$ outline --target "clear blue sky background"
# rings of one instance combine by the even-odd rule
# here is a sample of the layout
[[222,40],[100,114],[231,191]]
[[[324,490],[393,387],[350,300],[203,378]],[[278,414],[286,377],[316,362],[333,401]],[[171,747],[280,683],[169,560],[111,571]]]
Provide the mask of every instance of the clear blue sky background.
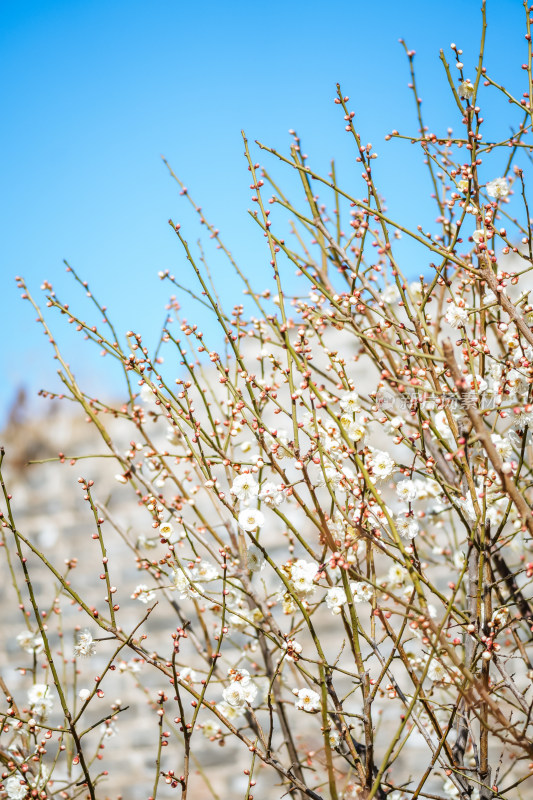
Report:
[[[164,153],[258,287],[270,282],[269,260],[261,234],[247,215],[251,196],[240,131],[282,150],[289,145],[288,128],[297,128],[313,166],[327,173],[330,156],[337,157],[341,182],[357,195],[363,190],[341,114],[332,101],[337,80],[349,96],[363,140],[372,142],[379,155],[375,171],[392,213],[409,223],[431,225],[436,214],[428,204],[430,188],[416,149],[408,143],[382,141],[392,128],[415,133],[417,129],[406,58],[397,40],[401,35],[417,53],[416,64],[426,123],[437,132],[460,127],[457,110],[449,100],[438,51],[454,41],[463,48],[467,74],[473,75],[478,53],[481,17],[478,0],[384,2],[296,0],[289,2],[182,2],[178,0],[1,0],[0,11],[1,124],[0,128],[1,210],[1,331],[3,372],[0,387],[0,422],[17,387],[23,384],[33,396],[38,389],[58,387],[52,355],[28,305],[20,299],[12,277],[22,273],[38,296],[42,279],[52,280],[61,298],[85,302],[67,278],[61,259],[67,258],[89,282],[93,292],[107,304],[120,332],[133,327],[153,343],[161,326],[170,286],[157,281],[156,271],[168,268],[187,283],[189,274],[182,251],[166,220],[181,221],[186,238],[193,244],[202,231],[159,158]],[[487,64],[493,76],[519,93],[525,89],[524,13],[521,0],[488,0]],[[88,392],[115,392],[114,368],[68,330],[58,337]],[[518,118],[487,89],[481,100],[489,132],[505,137]],[[234,281],[208,240],[207,249],[216,279],[230,303],[240,298]],[[427,259],[407,242],[402,242],[403,268],[414,277],[427,267]],[[499,175],[497,157],[486,179]],[[185,298],[186,316],[196,316]]]

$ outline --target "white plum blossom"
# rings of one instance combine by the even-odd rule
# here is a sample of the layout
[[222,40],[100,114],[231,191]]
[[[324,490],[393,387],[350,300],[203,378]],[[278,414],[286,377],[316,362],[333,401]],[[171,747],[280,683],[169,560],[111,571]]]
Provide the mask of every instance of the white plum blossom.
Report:
[[373,595],[373,590],[370,585],[360,581],[350,583],[350,589],[352,593],[353,601],[355,603],[367,602],[371,600]]
[[252,475],[247,472],[245,472],[238,475],[233,482],[230,491],[237,499],[246,504],[257,496],[259,489],[258,485]]
[[381,298],[384,303],[391,304],[397,302],[400,298],[400,293],[396,285],[392,283],[392,285],[386,287],[381,294]]
[[76,645],[74,647],[74,653],[76,657],[82,656],[83,657],[88,657],[94,655],[96,651],[96,646],[92,635],[88,629],[85,629],[84,631],[78,634]]
[[[483,306],[490,306],[498,303],[497,297],[493,291],[489,289],[485,289],[485,292],[483,296]],[[490,372],[490,366],[489,369]]]
[[316,587],[314,580],[318,570],[315,563],[306,561],[303,559],[299,559],[290,566],[290,580],[296,592],[301,595],[308,595],[314,593]]
[[394,461],[386,451],[376,450],[371,451],[370,464],[372,471],[372,475],[376,478],[383,480],[389,477],[393,472],[396,466]]
[[356,475],[353,470],[349,467],[345,465],[342,466],[343,479],[342,486],[346,492],[346,487],[347,483],[352,483],[356,480]]
[[512,442],[509,437],[504,437],[499,434],[492,434],[491,437],[492,442],[496,449],[500,457],[503,461],[507,461],[509,457],[512,453],[513,446]]
[[289,592],[281,595],[282,610],[284,614],[289,615],[295,613],[298,607],[294,599]]
[[180,668],[179,676],[181,680],[184,680],[190,683],[198,682],[199,678],[197,673],[193,669],[189,667]]
[[44,649],[44,642],[40,633],[38,632],[33,633],[31,630],[26,630],[18,634],[16,638],[19,645],[26,653],[41,653]]
[[294,639],[289,639],[283,643],[283,648],[287,651],[286,660],[293,662],[297,660],[303,649],[302,645]]
[[120,673],[129,672],[133,674],[139,673],[141,670],[142,660],[132,658],[128,663],[123,660],[119,661],[118,665],[117,665]]
[[321,437],[321,442],[322,442],[324,451],[328,454],[330,458],[341,455],[342,451],[342,442],[341,438],[338,434],[336,429],[332,434],[328,434]]
[[[351,537],[355,536],[355,530],[351,524],[346,520],[340,511],[336,509],[329,525],[332,532],[336,533],[339,538],[341,536],[346,537],[347,535]],[[357,543],[361,545],[361,542]]]
[[340,735],[337,730],[331,729],[328,732],[328,737],[329,743],[332,748],[336,748],[339,745],[340,741]]
[[367,431],[367,427],[366,418],[360,416],[353,420],[349,415],[345,414],[340,418],[340,422],[348,438],[355,442],[360,441],[365,435]]
[[247,548],[246,556],[247,568],[252,572],[259,572],[265,567],[266,563],[264,556],[261,550],[253,545]]
[[511,327],[504,335],[503,339],[506,346],[510,352],[519,348],[520,344],[518,337],[515,332]]
[[289,446],[289,436],[286,430],[280,429],[275,431],[275,433],[269,433],[265,434],[265,441],[269,450],[272,452],[277,460],[282,460],[291,457],[293,455]]
[[507,607],[503,606],[494,612],[491,620],[495,628],[501,627],[507,623],[509,619],[510,615],[509,611]]
[[499,500],[495,501],[487,508],[486,513],[486,518],[490,521],[493,526],[497,526],[501,522],[504,517],[505,511],[507,507],[508,503],[507,498],[504,497]]
[[389,569],[387,576],[387,581],[390,585],[394,586],[399,587],[403,585],[408,573],[407,569],[399,564],[393,564]]
[[424,291],[420,281],[413,281],[409,286],[409,290],[415,301],[421,301],[424,295]]
[[533,427],[533,412],[527,412],[522,410],[519,414],[515,416],[514,421],[514,428],[519,431],[523,431],[526,427],[530,428]]
[[433,658],[430,663],[427,673],[428,678],[433,681],[438,682],[449,682],[450,678],[447,670],[443,663],[435,658]]
[[317,485],[321,487],[329,486],[332,490],[337,489],[343,477],[342,472],[335,466],[327,464],[323,469],[319,471],[317,482]]
[[340,405],[343,410],[347,413],[356,413],[361,411],[360,401],[359,396],[354,390],[344,395],[340,399]]
[[452,303],[448,309],[445,316],[446,321],[452,328],[458,328],[464,325],[468,319],[468,313],[467,309]]
[[213,720],[208,720],[202,724],[202,733],[205,737],[209,739],[217,736],[221,732],[221,728],[219,724]]
[[28,784],[21,780],[19,776],[14,775],[5,780],[4,783],[5,791],[9,800],[24,800],[28,793],[29,789]]
[[298,698],[295,704],[297,709],[303,710],[307,712],[313,712],[319,710],[321,706],[320,696],[314,691],[310,689],[305,688],[298,690],[293,690],[297,697]]
[[[312,412],[306,411],[300,416],[300,422],[302,426],[303,430],[309,433],[315,433],[315,417]],[[318,420],[317,421],[317,426],[320,427]]]
[[280,486],[270,481],[266,481],[261,487],[259,494],[259,498],[267,505],[273,507],[279,506],[284,502],[285,498],[283,491]]
[[397,430],[404,424],[404,420],[399,416],[394,416],[384,424],[386,429],[389,433]]
[[234,708],[238,708],[243,706],[247,703],[252,704],[256,697],[258,691],[257,686],[251,679],[249,672],[244,668],[239,670],[230,670],[229,675],[232,679],[228,686],[224,688],[223,693],[224,701]]
[[471,83],[470,79],[464,79],[459,85],[458,90],[459,96],[469,100],[473,98],[475,89],[474,85]]
[[223,697],[226,703],[233,707],[238,708],[244,706],[246,702],[246,694],[245,689],[241,682],[231,682],[223,691]]
[[159,535],[163,538],[170,539],[173,533],[174,529],[170,522],[166,522],[161,524],[158,530]]
[[243,668],[239,669],[232,669],[228,670],[228,677],[231,677],[232,679],[240,681],[244,686],[248,686],[252,684],[252,679],[248,670]]
[[422,500],[439,497],[442,492],[442,490],[437,481],[435,481],[429,478],[425,479],[416,478],[415,482],[417,489],[417,498]]
[[211,582],[219,578],[218,570],[209,562],[204,560],[202,560],[194,565],[190,570],[191,581],[198,583],[206,583]]
[[396,493],[399,499],[405,502],[412,502],[417,499],[418,493],[418,487],[414,480],[403,480],[396,484]]
[[244,631],[250,626],[254,627],[262,618],[262,611],[258,608],[250,609],[241,602],[234,608],[230,612],[227,619],[228,624],[232,630],[240,631]]
[[500,177],[487,182],[486,186],[487,194],[491,197],[498,199],[505,197],[509,194],[510,190],[508,182],[505,177]]
[[257,694],[258,692],[258,688],[256,684],[251,682],[245,686],[245,696],[246,702],[251,705],[255,703]]
[[149,384],[145,383],[144,382],[140,390],[140,400],[144,403],[149,403],[153,402],[157,399],[156,395],[152,390]]
[[507,386],[512,389],[518,394],[525,391],[527,388],[527,376],[522,373],[517,369],[512,368],[507,374],[506,379]]
[[180,594],[180,599],[187,599],[199,598],[198,590],[193,585],[193,576],[191,572],[187,567],[182,566],[173,570],[173,573],[172,577],[174,586]]
[[245,531],[250,532],[262,526],[265,520],[264,515],[259,509],[243,509],[238,516],[238,522],[240,527]]
[[419,531],[419,527],[416,521],[410,516],[404,514],[396,517],[394,521],[397,532],[403,538],[407,538],[411,539],[415,538]]
[[245,709],[245,705],[239,706],[233,706],[228,703],[224,700],[219,703],[217,703],[216,708],[224,717],[231,721],[239,719],[242,715]]
[[342,587],[333,587],[328,590],[326,597],[326,604],[329,609],[331,609],[333,614],[337,615],[341,613],[343,604],[347,601],[346,593]]
[[156,598],[156,594],[155,591],[151,590],[144,584],[139,584],[135,589],[131,597],[133,599],[137,599],[144,604],[147,604]]
[[485,235],[485,231],[482,229],[476,229],[472,234],[472,238],[475,243],[480,244],[483,240],[484,242]]
[[28,701],[34,713],[44,718],[47,717],[53,708],[54,696],[52,688],[45,684],[33,684],[28,691]]
[[439,435],[449,443],[453,443],[454,439],[453,433],[448,423],[448,420],[446,415],[446,411],[442,408],[434,417],[433,422],[437,431]]

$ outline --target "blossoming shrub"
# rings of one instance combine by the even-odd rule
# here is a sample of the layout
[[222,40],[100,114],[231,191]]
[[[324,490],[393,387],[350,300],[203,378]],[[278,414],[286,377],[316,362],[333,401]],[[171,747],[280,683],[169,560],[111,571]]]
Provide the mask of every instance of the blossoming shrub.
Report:
[[[15,697],[3,682],[2,786],[8,798],[100,796],[101,775],[94,754],[124,709],[116,705],[93,723],[88,715],[112,671],[153,673],[158,691],[143,724],[159,727],[158,747],[143,796],[197,796],[204,748],[225,744],[247,776],[242,796],[415,800],[419,798],[523,798],[532,768],[532,539],[533,307],[529,302],[532,238],[520,159],[531,151],[531,63],[525,64],[525,100],[501,90],[522,116],[511,137],[503,127],[498,142],[484,139],[482,92],[500,89],[480,61],[470,81],[454,45],[458,83],[442,57],[465,133],[430,134],[420,118],[419,134],[407,137],[420,146],[431,179],[441,233],[427,234],[388,217],[372,175],[373,147],[362,143],[347,99],[338,87],[336,99],[363,170],[359,193],[350,191],[334,173],[324,179],[311,169],[296,137],[288,157],[259,144],[299,177],[307,206],[293,206],[245,146],[256,208],[251,216],[263,233],[274,284],[257,287],[239,270],[215,228],[194,208],[243,281],[247,304],[224,310],[203,264],[194,257],[178,224],[170,223],[200,286],[196,300],[211,309],[222,334],[205,336],[195,324],[180,319],[175,301],[156,353],[149,352],[139,332],[128,331],[125,347],[106,318],[100,327],[85,322],[45,284],[49,305],[116,360],[125,377],[125,401],[115,407],[85,393],[59,351],[49,325],[21,278],[22,295],[33,304],[57,353],[66,393],[82,406],[116,464],[116,492],[129,492],[139,508],[138,528],[122,529],[105,498],[110,488],[80,477],[101,560],[106,599],[96,607],[77,592],[74,580],[16,526],[7,487],[4,491],[4,551],[13,576],[24,576],[19,591],[27,628],[18,637],[28,681],[28,694]],[[55,618],[33,591],[27,556],[41,558],[58,588],[55,607],[72,600],[85,616],[69,658],[91,658],[104,646],[108,655],[92,689],[79,691],[50,641]],[[107,542],[120,533],[141,573],[136,584],[116,586]],[[426,265],[420,279],[408,281],[394,251],[401,233],[425,247]],[[290,243],[271,221],[272,208],[295,217]],[[291,297],[281,276],[289,264],[298,271],[299,286]],[[163,638],[157,649],[150,647],[151,624],[158,616]],[[491,156],[503,150],[507,161],[495,174]],[[203,789],[218,798],[216,774]],[[163,358],[181,367],[175,375],[163,366]],[[167,271],[160,279],[177,283]]]

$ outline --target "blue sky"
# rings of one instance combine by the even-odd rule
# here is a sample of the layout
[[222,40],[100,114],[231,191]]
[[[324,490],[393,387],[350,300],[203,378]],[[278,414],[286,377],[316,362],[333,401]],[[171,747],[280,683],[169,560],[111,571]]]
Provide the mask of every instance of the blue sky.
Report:
[[[88,281],[94,294],[107,306],[120,333],[133,328],[152,344],[161,326],[170,287],[157,280],[157,271],[168,268],[187,284],[191,279],[183,253],[167,222],[169,216],[182,224],[184,235],[193,245],[202,231],[159,158],[163,153],[259,288],[270,284],[269,259],[261,234],[247,215],[251,196],[240,131],[280,149],[288,149],[290,127],[300,132],[312,166],[326,174],[331,156],[336,157],[339,181],[357,194],[362,188],[340,111],[332,102],[338,80],[349,97],[363,141],[372,142],[379,155],[374,171],[392,215],[412,224],[431,225],[436,213],[428,206],[430,187],[415,149],[409,143],[383,142],[390,129],[417,132],[406,57],[397,40],[402,36],[416,52],[417,79],[427,125],[437,133],[461,124],[450,100],[438,55],[441,46],[450,58],[450,41],[463,48],[466,73],[473,75],[478,53],[481,17],[478,0],[449,0],[446,4],[416,0],[405,2],[277,2],[184,3],[177,0],[39,0],[1,0],[0,49],[2,123],[0,127],[1,319],[4,377],[0,384],[0,423],[20,384],[33,396],[39,388],[57,388],[54,361],[29,305],[20,300],[13,278],[21,273],[37,296],[43,278],[53,283],[60,297],[89,314],[83,298],[65,274],[64,258]],[[522,0],[488,0],[487,64],[492,75],[517,92],[523,91],[526,52]],[[117,386],[112,365],[68,330],[57,336],[87,391],[114,395]],[[489,132],[506,136],[517,117],[488,90],[481,98]],[[227,267],[207,238],[206,249],[214,275],[230,305],[240,297]],[[415,276],[426,269],[425,257],[406,241],[400,251],[406,273]],[[277,165],[260,156],[282,183],[291,178]],[[184,299],[184,314],[194,321],[196,310]],[[56,331],[65,331],[57,314],[50,315]],[[487,179],[497,175],[497,159]]]

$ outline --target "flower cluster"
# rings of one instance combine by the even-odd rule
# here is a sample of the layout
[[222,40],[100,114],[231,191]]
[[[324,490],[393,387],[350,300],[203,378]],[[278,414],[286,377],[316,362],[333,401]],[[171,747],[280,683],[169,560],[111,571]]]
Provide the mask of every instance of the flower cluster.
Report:
[[[255,211],[251,214],[264,235],[273,283],[259,286],[245,277],[243,302],[226,309],[212,287],[203,251],[197,259],[175,223],[171,226],[201,285],[201,308],[210,312],[221,334],[182,318],[175,294],[155,353],[131,330],[123,343],[82,319],[45,284],[49,303],[120,364],[126,378],[125,397],[117,406],[86,397],[57,349],[66,385],[116,460],[110,480],[122,498],[131,486],[136,514],[124,525],[110,503],[92,497],[93,480],[78,479],[93,522],[105,597],[86,599],[68,575],[53,567],[55,594],[47,606],[30,593],[33,615],[24,610],[27,629],[16,638],[30,665],[20,669],[28,704],[8,700],[3,733],[12,738],[2,792],[19,800],[42,790],[35,773],[21,767],[42,760],[41,731],[60,697],[63,718],[49,733],[59,737],[58,763],[67,737],[81,772],[57,791],[67,798],[72,787],[90,783],[94,760],[80,758],[80,731],[94,730],[84,711],[104,698],[103,681],[137,681],[157,719],[159,736],[154,797],[159,780],[199,795],[190,757],[201,730],[202,747],[228,747],[228,759],[247,758],[248,797],[260,763],[272,770],[285,792],[316,798],[374,798],[509,796],[532,772],[533,694],[528,649],[531,640],[533,560],[533,310],[530,281],[533,237],[520,220],[529,218],[519,165],[532,132],[519,119],[513,136],[485,137],[481,112],[486,85],[499,87],[481,64],[475,76],[466,78],[460,50],[451,46],[460,78],[455,82],[443,55],[463,133],[431,133],[419,118],[417,136],[430,176],[438,233],[393,219],[374,180],[374,146],[362,142],[347,98],[339,88],[335,99],[363,170],[358,190],[312,171],[295,133],[290,156],[274,153],[303,183],[309,209],[294,208],[245,147]],[[63,647],[63,627],[50,631],[65,599],[92,627],[75,626],[76,688],[62,687],[59,664],[73,658]],[[403,268],[402,234],[427,250],[427,270],[417,280]],[[99,720],[98,762],[124,708],[118,699]],[[132,568],[113,565],[111,538],[116,533],[132,555]],[[3,514],[24,571],[23,548],[32,545]],[[220,236],[181,186],[221,251],[236,266]],[[287,263],[297,271],[298,289],[290,294],[283,274]],[[184,765],[176,771],[176,752],[167,721],[173,719]],[[504,92],[511,105],[531,113],[528,93],[520,101]],[[504,146],[507,168],[492,163],[490,153]],[[166,271],[159,276],[182,292],[182,284]],[[279,230],[288,211],[292,240]],[[100,658],[99,672],[90,683],[85,674]],[[33,298],[50,340],[56,342]]]

